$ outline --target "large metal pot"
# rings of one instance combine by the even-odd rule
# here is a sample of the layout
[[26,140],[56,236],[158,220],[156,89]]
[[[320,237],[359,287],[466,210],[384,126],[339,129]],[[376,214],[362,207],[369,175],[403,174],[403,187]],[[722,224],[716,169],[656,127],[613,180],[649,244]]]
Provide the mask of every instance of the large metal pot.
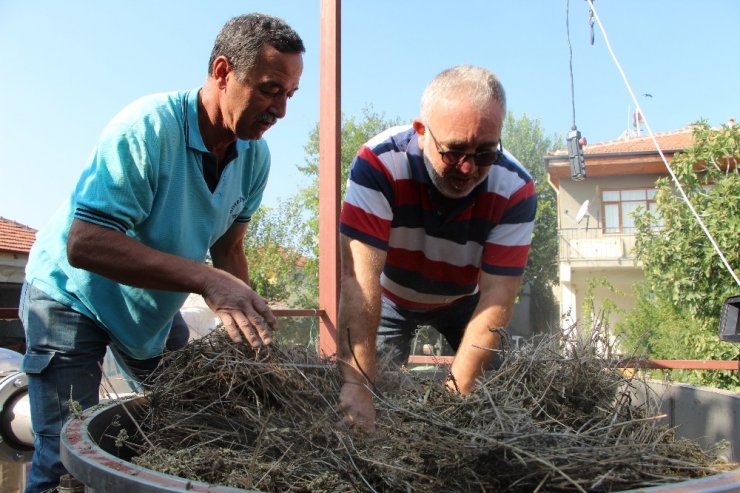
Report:
[[[129,462],[134,453],[129,447],[116,447],[115,436],[124,428],[130,437],[135,435],[136,427],[132,418],[140,417],[148,404],[145,397],[137,397],[129,401],[111,403],[104,407],[86,411],[80,419],[72,419],[63,428],[61,446],[62,461],[71,474],[86,485],[86,493],[143,493],[178,492],[243,493],[248,490],[210,485],[156,472]],[[656,493],[660,492],[689,493],[740,492],[740,470],[709,477],[655,487],[630,490],[634,492]],[[676,394],[679,399],[687,395],[691,402],[674,402],[673,406],[684,408],[697,408],[703,389],[694,387],[692,394]],[[676,416],[680,419],[694,419],[684,413]],[[671,418],[671,423],[681,431],[681,422],[675,422]],[[712,392],[712,399],[717,399],[716,393]]]
[[86,493],[145,493],[174,492],[243,493],[248,490],[210,485],[156,472],[129,462],[135,452],[129,447],[117,447],[115,437],[124,428],[130,438],[136,434],[136,426],[134,420],[142,415],[148,404],[146,397],[137,397],[128,401],[111,403],[101,408],[93,408],[85,412],[81,419],[73,419],[67,422],[62,431],[61,444],[61,459],[66,468],[73,476],[84,484]]

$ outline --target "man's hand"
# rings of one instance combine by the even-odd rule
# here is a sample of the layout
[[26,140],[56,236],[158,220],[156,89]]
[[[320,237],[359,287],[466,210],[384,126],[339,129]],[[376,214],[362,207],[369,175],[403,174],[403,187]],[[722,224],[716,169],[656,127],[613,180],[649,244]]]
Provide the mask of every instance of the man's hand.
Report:
[[373,395],[369,388],[363,383],[345,382],[341,390],[339,398],[339,410],[343,416],[339,426],[349,429],[354,428],[359,428],[366,432],[374,432],[376,412],[373,403]]
[[213,269],[213,278],[208,283],[202,295],[206,303],[220,319],[231,339],[236,343],[241,343],[245,337],[247,342],[255,349],[272,343],[271,329],[277,328],[277,321],[265,300],[241,280],[226,272],[218,269]]

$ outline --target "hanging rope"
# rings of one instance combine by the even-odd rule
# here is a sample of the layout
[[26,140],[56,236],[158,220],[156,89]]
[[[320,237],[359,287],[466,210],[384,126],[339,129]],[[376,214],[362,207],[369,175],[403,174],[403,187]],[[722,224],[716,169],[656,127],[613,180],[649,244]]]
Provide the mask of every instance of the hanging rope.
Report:
[[573,67],[573,53],[569,25],[569,0],[566,0],[566,34],[569,52],[569,64],[570,86],[571,95],[572,117],[572,130],[576,130],[576,122],[575,97]]
[[581,141],[581,135],[576,126],[575,97],[573,67],[573,59],[572,44],[570,39],[569,18],[569,0],[566,0],[566,32],[569,51],[569,65],[572,113],[572,126],[566,140],[568,149],[568,153],[572,180],[579,181],[585,179],[586,175],[586,170]]
[[738,286],[740,286],[740,280],[729,263],[716,241],[691,203],[681,184],[663,153],[659,145],[645,114],[641,109],[630,84],[611,46],[605,29],[599,17],[592,0],[586,0],[590,7],[592,13],[603,35],[608,50],[614,62],[622,77],[630,96],[636,107],[636,110],[642,115],[644,124],[659,154],[683,200],[687,205],[724,265]]

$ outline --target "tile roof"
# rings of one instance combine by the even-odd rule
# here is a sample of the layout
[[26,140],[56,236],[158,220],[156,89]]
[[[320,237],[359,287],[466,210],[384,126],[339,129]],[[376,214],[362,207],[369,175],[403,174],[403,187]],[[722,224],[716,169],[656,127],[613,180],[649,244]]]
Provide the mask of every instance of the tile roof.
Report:
[[11,220],[0,217],[0,252],[12,252],[29,253],[36,236],[36,230]]
[[[591,144],[587,144],[583,146],[583,155],[622,154],[627,154],[631,153],[657,151],[652,139],[649,135],[636,136],[625,133],[617,139]],[[655,138],[662,151],[669,152],[679,151],[691,146],[694,142],[693,133],[693,127],[689,126],[678,130],[662,133],[656,133]],[[567,149],[558,149],[548,155],[551,156],[567,156],[568,152]]]
[[[644,136],[624,136],[614,140],[592,144],[588,144],[583,147],[584,155],[593,154],[629,153],[634,152],[657,151],[652,139],[648,134]],[[675,151],[682,150],[693,145],[693,127],[687,127],[675,131],[655,134],[655,138],[662,151]]]

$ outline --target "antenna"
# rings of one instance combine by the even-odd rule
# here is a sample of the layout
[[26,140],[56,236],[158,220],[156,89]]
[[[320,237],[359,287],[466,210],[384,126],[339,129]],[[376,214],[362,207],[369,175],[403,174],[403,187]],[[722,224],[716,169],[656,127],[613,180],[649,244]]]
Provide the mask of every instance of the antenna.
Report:
[[580,224],[585,215],[587,221],[586,224],[586,230],[590,229],[589,228],[590,216],[588,213],[588,207],[590,202],[587,198],[581,205],[575,217],[577,224]]
[[588,212],[589,200],[585,200],[581,205],[577,213],[575,218],[577,223],[580,223],[583,218]]

